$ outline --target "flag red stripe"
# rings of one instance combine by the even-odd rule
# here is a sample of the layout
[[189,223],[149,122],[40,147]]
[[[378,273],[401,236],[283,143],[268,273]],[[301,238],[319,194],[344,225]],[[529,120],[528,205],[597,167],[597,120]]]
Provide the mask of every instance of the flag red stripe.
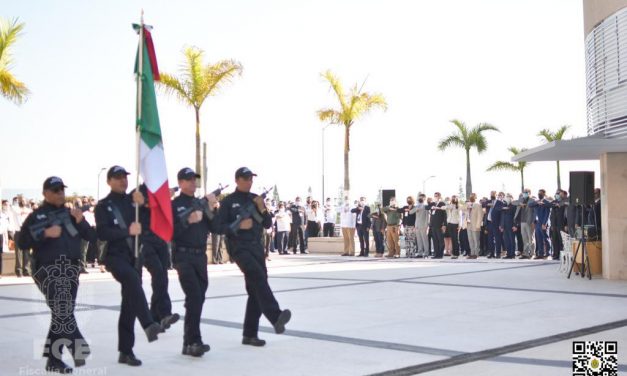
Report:
[[153,74],[153,79],[158,82],[160,79],[155,50],[150,31],[144,26],[145,44],[149,57],[152,70]]
[[151,230],[162,239],[167,242],[171,240],[173,235],[173,216],[168,181],[166,180],[162,186],[155,192],[151,192],[148,189],[148,194],[151,216]]

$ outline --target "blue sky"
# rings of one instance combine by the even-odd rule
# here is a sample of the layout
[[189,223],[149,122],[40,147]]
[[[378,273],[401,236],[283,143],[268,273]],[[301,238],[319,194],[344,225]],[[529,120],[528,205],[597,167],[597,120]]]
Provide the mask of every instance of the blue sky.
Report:
[[[257,186],[277,184],[283,199],[305,194],[309,185],[318,197],[321,190],[321,124],[314,112],[337,103],[319,74],[328,68],[337,73],[346,87],[365,81],[364,91],[383,93],[389,104],[388,112],[375,112],[359,121],[352,129],[351,171],[352,193],[374,198],[379,188],[395,188],[400,195],[416,194],[426,176],[437,175],[427,183],[427,192],[457,193],[460,177],[465,178],[465,162],[462,150],[437,151],[437,142],[454,129],[448,121],[456,117],[471,125],[486,121],[499,127],[503,133],[489,135],[489,150],[482,155],[472,154],[474,190],[483,195],[494,189],[518,192],[520,183],[516,173],[485,173],[486,167],[495,160],[509,159],[508,146],[531,147],[539,145],[538,130],[572,124],[569,136],[586,135],[583,15],[581,2],[572,0],[480,1],[274,1],[47,1],[4,1],[0,14],[4,19],[17,17],[27,25],[14,50],[14,72],[34,93],[22,107],[0,99],[0,182],[6,195],[12,189],[39,191],[45,176],[60,175],[72,191],[95,195],[98,170],[116,163],[134,169],[134,106],[135,86],[132,71],[137,39],[130,26],[144,9],[146,23],[154,26],[153,34],[160,70],[177,73],[184,46],[193,45],[205,49],[207,62],[234,58],[242,63],[245,72],[216,96],[208,99],[201,111],[203,138],[209,149],[209,186],[232,182],[234,170],[245,164],[258,173]],[[194,164],[194,112],[173,98],[160,93],[158,101],[171,186],[179,169]],[[327,195],[337,192],[342,180],[343,130],[332,126],[325,131],[325,174]],[[534,190],[543,187],[552,192],[556,187],[554,162],[532,163],[526,174],[527,185]],[[568,187],[568,170],[596,170],[598,183],[598,162],[564,162],[561,182]],[[107,191],[101,178],[101,192]]]

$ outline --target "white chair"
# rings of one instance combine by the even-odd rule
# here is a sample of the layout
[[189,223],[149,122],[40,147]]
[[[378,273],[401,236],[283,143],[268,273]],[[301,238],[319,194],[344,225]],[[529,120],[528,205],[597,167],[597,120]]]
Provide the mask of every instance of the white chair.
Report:
[[573,262],[572,240],[568,233],[561,231],[561,235],[564,249],[561,253],[560,258],[560,262],[559,271],[562,273],[567,273],[569,272]]

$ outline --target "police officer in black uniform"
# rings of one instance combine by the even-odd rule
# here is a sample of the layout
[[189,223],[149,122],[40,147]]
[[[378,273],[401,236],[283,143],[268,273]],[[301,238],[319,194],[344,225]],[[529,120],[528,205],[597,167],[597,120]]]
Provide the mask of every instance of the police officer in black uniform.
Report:
[[190,208],[201,207],[200,200],[194,196],[197,187],[196,182],[200,176],[190,168],[182,168],[177,175],[180,195],[173,200],[174,231],[172,252],[174,268],[178,271],[180,284],[185,294],[185,308],[184,333],[182,354],[199,357],[210,350],[210,346],[203,343],[200,331],[200,320],[206,292],[208,287],[207,259],[207,241],[209,233],[217,230],[214,206],[218,202],[213,194],[207,195],[209,211],[195,209],[189,212]]
[[142,227],[140,223],[135,221],[135,203],[142,206],[144,202],[141,192],[137,192],[132,196],[126,193],[128,182],[127,177],[128,173],[122,166],[112,166],[107,173],[107,183],[111,188],[111,192],[99,202],[95,209],[96,229],[99,239],[107,242],[104,263],[115,279],[121,284],[122,294],[122,299],[118,329],[119,341],[118,345],[119,357],[118,362],[132,366],[140,366],[141,362],[133,353],[134,339],[134,323],[137,316],[147,336],[149,342],[157,340],[158,334],[163,331],[162,326],[155,322],[149,310],[145,295],[141,285],[141,279],[139,271],[135,268],[134,237],[141,234]]
[[[255,174],[245,166],[237,170],[235,174],[236,190],[221,202],[219,212],[219,220],[222,233],[226,235],[231,258],[235,261],[244,275],[248,297],[245,314],[242,343],[246,345],[259,346],[265,346],[265,341],[258,338],[259,320],[262,312],[273,325],[276,333],[281,335],[285,330],[285,324],[291,319],[291,313],[289,309],[281,310],[267,281],[267,271],[265,262],[264,247],[262,240],[262,232],[272,226],[272,220],[262,197],[250,192]],[[252,217],[241,220],[239,228],[234,231],[231,226],[250,205],[254,205],[255,209]]]
[[168,291],[168,270],[170,263],[170,256],[167,242],[160,237],[151,230],[151,212],[149,204],[148,193],[147,188],[145,184],[141,184],[139,189],[144,197],[144,204],[140,208],[140,222],[142,226],[142,233],[140,237],[142,248],[141,254],[143,258],[143,264],[151,275],[151,279],[152,295],[150,305],[150,311],[154,321],[159,322],[164,329],[168,329],[171,325],[179,320],[180,316],[178,313],[172,313],[172,306],[170,297]]
[[68,210],[65,206],[65,185],[61,179],[53,176],[46,179],[43,184],[44,204],[29,215],[23,223],[18,241],[20,249],[33,249],[33,279],[46,298],[46,302],[51,310],[51,323],[44,351],[44,357],[47,357],[46,371],[63,373],[71,373],[72,369],[62,361],[63,346],[67,346],[71,353],[76,367],[84,366],[86,357],[90,354],[89,348],[78,328],[74,314],[80,272],[81,238],[87,241],[95,241],[96,233],[83,217],[81,209]]

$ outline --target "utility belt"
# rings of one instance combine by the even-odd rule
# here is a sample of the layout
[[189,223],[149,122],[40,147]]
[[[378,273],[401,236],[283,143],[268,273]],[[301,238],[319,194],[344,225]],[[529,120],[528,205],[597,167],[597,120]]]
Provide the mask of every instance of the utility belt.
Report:
[[192,254],[205,254],[207,250],[199,248],[181,247],[178,246],[174,248],[176,252]]

